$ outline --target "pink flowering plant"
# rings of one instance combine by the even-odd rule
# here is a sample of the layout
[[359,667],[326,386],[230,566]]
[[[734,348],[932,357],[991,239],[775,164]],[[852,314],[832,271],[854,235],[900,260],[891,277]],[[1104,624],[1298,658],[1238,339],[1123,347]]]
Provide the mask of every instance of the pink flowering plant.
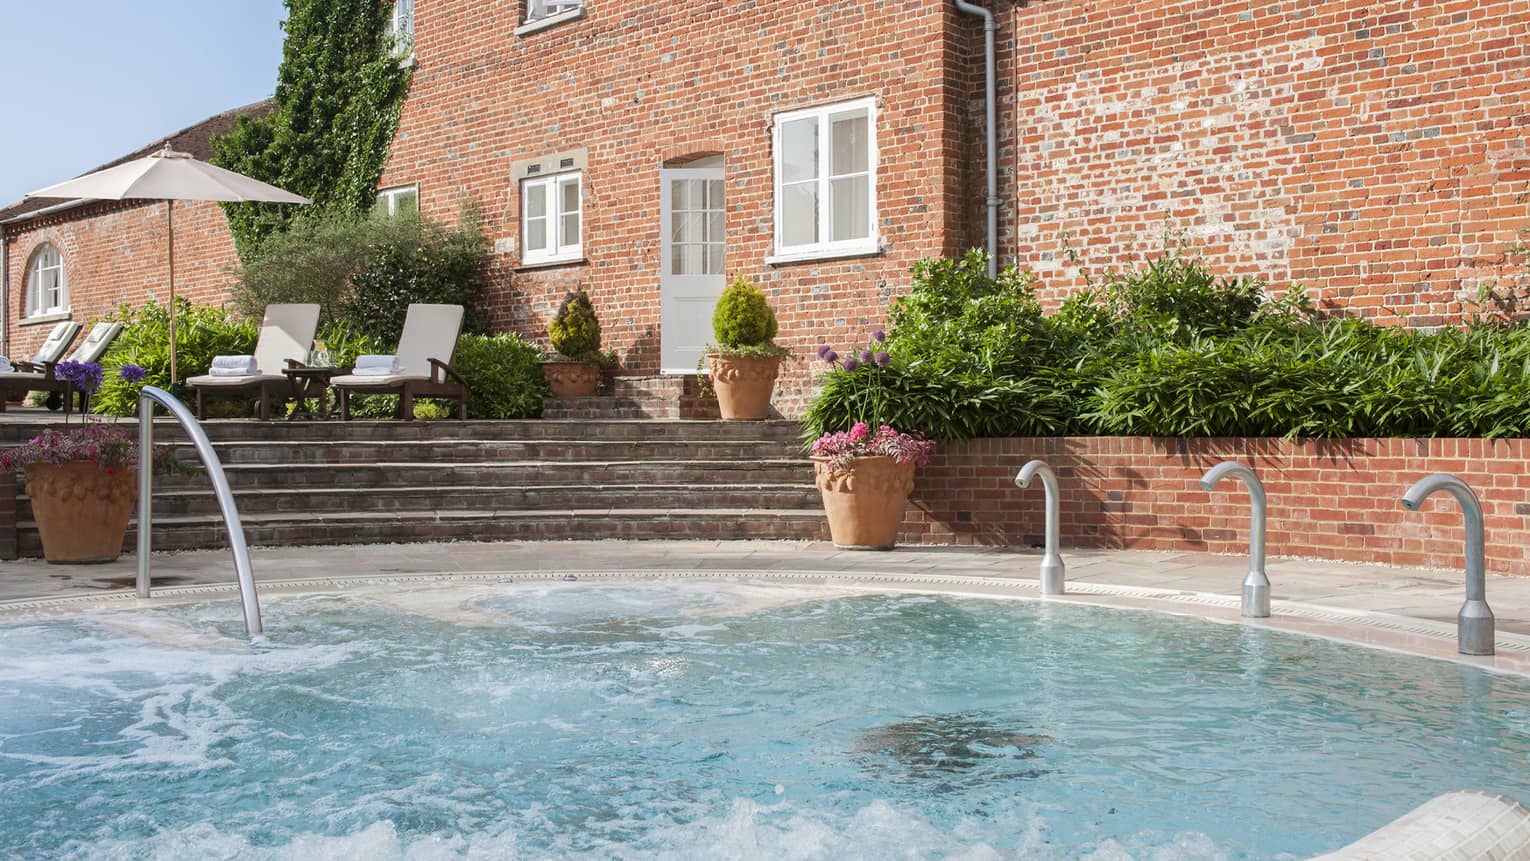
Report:
[[812,444],[812,456],[826,458],[831,472],[846,469],[857,457],[890,456],[900,463],[911,463],[917,466],[926,465],[936,445],[935,441],[926,439],[919,432],[905,433],[883,424],[873,433],[866,422],[858,422],[850,430],[826,433]]
[[[34,463],[62,464],[77,461],[94,462],[103,471],[113,475],[119,470],[136,468],[138,463],[138,447],[128,427],[89,419],[79,426],[45,430],[22,444],[0,451],[0,469],[11,470]],[[55,377],[68,381],[76,389],[91,394],[100,386],[103,376],[100,366],[89,362],[62,362],[55,367]],[[157,446],[152,454],[154,473],[159,474],[194,472],[194,467],[176,460],[169,446]],[[130,365],[123,367],[122,376],[127,379],[137,366]]]

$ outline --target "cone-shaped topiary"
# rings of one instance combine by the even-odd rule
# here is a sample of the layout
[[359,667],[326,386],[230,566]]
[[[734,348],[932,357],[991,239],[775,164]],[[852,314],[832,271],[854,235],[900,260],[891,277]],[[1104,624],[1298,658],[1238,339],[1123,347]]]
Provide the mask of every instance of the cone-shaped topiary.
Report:
[[777,332],[778,326],[775,314],[761,288],[740,276],[723,291],[716,305],[712,322],[717,345],[725,350],[732,348],[759,346],[771,343]]
[[563,301],[548,328],[549,339],[554,350],[566,357],[573,359],[595,361],[601,344],[600,327],[587,293],[581,289],[568,295]]

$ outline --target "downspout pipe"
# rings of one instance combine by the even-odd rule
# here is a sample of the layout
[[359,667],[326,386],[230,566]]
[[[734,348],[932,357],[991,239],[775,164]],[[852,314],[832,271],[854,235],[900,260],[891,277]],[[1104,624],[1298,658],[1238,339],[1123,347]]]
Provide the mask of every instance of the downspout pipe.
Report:
[[987,194],[986,204],[987,232],[988,277],[993,278],[997,273],[998,243],[998,211],[1001,201],[998,195],[997,180],[996,55],[995,42],[998,25],[994,15],[990,10],[965,0],[954,0],[956,9],[963,14],[981,16],[984,20],[985,42],[985,111]]
[[0,356],[10,356],[9,339],[10,311],[9,249],[5,233],[5,224],[0,222]]

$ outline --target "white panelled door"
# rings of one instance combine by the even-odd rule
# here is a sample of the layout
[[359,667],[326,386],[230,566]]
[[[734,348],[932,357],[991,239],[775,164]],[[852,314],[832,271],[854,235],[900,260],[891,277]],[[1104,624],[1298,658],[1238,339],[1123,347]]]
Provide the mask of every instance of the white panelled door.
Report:
[[722,167],[660,169],[661,191],[661,366],[665,374],[695,374],[705,346],[712,340],[711,320],[715,304],[725,285],[725,252],[724,171]]

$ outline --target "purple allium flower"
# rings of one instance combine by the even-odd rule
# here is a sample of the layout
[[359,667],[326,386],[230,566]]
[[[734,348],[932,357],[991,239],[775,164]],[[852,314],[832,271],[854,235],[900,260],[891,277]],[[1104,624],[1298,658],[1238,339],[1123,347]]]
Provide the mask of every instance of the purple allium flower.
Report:
[[886,342],[886,334],[884,330],[880,328],[874,330],[871,334],[872,339],[878,343]]
[[143,367],[132,364],[124,364],[119,371],[120,378],[129,383],[137,383],[142,381],[146,378],[147,372]]
[[860,367],[860,363],[853,357],[845,359],[842,366],[845,371],[854,371]]
[[889,352],[885,351],[879,351],[875,354],[874,359],[875,364],[880,367],[886,367],[890,365],[891,358]]
[[825,362],[832,364],[838,361],[839,357],[837,353],[831,349],[823,356]]
[[827,356],[831,351],[831,346],[825,343],[820,345],[817,352],[818,357],[822,360],[827,360]]
[[861,352],[859,359],[862,364],[871,364],[874,360],[874,354],[869,348]]
[[103,380],[103,373],[100,365],[93,362],[82,362],[71,360],[66,360],[54,366],[54,378],[67,382],[76,389],[89,394],[98,390]]

